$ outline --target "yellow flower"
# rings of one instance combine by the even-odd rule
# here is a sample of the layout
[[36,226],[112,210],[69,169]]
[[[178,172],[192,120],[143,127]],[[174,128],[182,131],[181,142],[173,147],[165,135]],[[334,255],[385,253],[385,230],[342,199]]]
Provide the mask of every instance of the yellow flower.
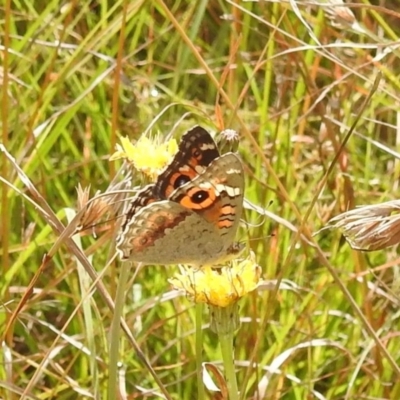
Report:
[[178,150],[178,146],[176,140],[172,139],[165,143],[161,143],[161,137],[153,141],[146,137],[142,136],[137,142],[136,144],[132,144],[128,138],[121,138],[121,145],[117,145],[117,150],[110,158],[110,160],[125,159],[133,165],[137,170],[142,172],[148,176],[154,181],[155,179],[169,163]]
[[222,308],[227,307],[235,303],[242,297],[255,289],[260,281],[261,269],[255,262],[254,254],[252,253],[246,260],[232,260],[231,266],[217,267],[205,266],[197,270],[189,267],[184,267],[183,273],[177,275],[168,281],[177,289],[181,289],[185,290],[186,294],[197,303],[204,303]]

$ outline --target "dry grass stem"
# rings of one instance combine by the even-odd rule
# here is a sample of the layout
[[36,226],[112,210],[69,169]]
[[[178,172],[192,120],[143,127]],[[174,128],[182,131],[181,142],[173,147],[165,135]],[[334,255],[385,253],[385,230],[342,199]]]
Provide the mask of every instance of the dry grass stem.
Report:
[[361,206],[339,215],[331,219],[327,227],[338,229],[342,232],[353,249],[367,251],[380,250],[400,243],[400,200],[395,200],[375,205]]

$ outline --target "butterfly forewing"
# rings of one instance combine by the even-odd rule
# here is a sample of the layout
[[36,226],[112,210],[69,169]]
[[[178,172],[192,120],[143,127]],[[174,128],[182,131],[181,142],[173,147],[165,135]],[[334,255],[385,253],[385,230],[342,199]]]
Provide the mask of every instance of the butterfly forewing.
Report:
[[174,191],[171,195],[170,199],[182,205],[186,208],[191,209],[195,211],[210,223],[216,226],[219,230],[220,234],[228,247],[234,239],[242,213],[244,188],[243,169],[240,159],[234,153],[228,153],[214,160],[206,170],[191,181]]
[[205,170],[206,167],[214,160],[220,156],[218,149],[214,141],[208,132],[200,126],[196,126],[183,135],[179,147],[178,151],[170,165],[160,174],[155,185],[154,194],[161,199],[167,199],[175,189],[190,181]]

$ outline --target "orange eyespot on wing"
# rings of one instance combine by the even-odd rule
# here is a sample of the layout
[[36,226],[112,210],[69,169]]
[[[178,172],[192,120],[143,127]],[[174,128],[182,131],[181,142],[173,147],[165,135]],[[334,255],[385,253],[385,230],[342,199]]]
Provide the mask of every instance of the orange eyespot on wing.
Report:
[[174,201],[176,201],[185,208],[195,211],[210,223],[221,229],[228,229],[233,227],[237,217],[236,214],[237,210],[234,202],[232,202],[227,194],[219,193],[213,188],[207,189],[207,190],[197,187],[191,187],[184,191],[186,187],[181,190],[183,192],[180,196],[174,197]]
[[176,201],[184,207],[193,210],[204,210],[212,206],[215,202],[217,198],[215,190],[211,189],[204,189],[197,187],[192,187],[187,190],[187,192],[183,194],[179,197],[174,200]]
[[181,168],[179,171],[174,173],[170,176],[168,185],[166,186],[165,187],[165,198],[168,198],[174,190],[180,187],[194,179],[197,175],[196,171],[185,167],[186,168]]
[[159,176],[155,185],[154,194],[161,199],[166,199],[179,187],[192,180],[198,175],[203,172],[210,163],[220,156],[219,152],[215,143],[210,134],[203,127],[196,126],[183,135],[179,145],[179,149],[173,160]]

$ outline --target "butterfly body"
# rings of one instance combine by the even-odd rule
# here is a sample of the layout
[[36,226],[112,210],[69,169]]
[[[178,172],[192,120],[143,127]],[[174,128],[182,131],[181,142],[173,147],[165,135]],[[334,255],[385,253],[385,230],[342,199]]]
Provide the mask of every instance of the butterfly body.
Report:
[[156,183],[145,187],[139,191],[133,200],[122,224],[120,233],[117,239],[117,250],[121,259],[140,262],[147,264],[182,264],[195,265],[216,264],[233,257],[240,251],[240,247],[234,241],[242,210],[244,183],[242,162],[233,152],[220,155],[214,142],[208,132],[200,127],[195,127],[183,136],[178,151],[171,163],[158,178]]

